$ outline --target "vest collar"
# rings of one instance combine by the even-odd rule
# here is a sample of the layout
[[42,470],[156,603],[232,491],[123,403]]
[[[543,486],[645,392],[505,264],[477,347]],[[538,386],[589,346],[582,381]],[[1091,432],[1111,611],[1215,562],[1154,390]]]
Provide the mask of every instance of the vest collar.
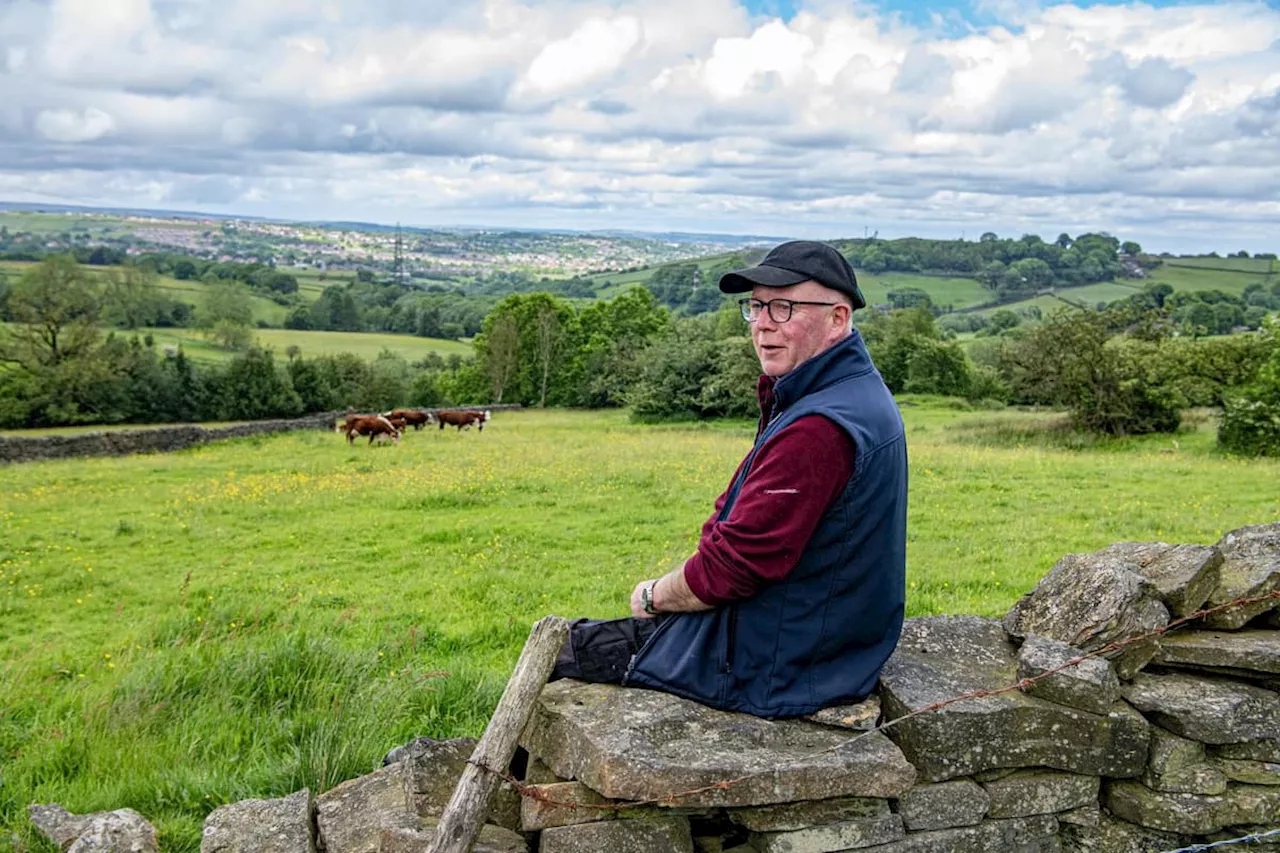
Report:
[[848,337],[802,363],[788,373],[778,378],[773,388],[772,413],[776,414],[785,409],[801,397],[842,380],[875,370],[858,329],[853,329]]

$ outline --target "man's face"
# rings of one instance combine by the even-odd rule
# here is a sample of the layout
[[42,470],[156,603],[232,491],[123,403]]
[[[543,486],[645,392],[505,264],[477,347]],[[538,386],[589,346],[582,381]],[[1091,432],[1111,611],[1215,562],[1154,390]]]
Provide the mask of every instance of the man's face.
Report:
[[752,340],[764,373],[775,378],[786,374],[803,362],[830,347],[848,334],[848,320],[851,309],[838,292],[811,280],[796,285],[781,287],[754,286],[751,297],[764,302],[776,299],[785,299],[803,302],[822,302],[839,303],[835,306],[795,305],[790,320],[784,323],[775,322],[767,310],[762,310],[757,321],[751,324]]

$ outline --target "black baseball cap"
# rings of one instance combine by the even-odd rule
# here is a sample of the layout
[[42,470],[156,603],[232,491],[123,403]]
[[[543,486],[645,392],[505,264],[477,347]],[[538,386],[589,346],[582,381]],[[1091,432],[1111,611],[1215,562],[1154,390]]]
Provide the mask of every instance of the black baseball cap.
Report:
[[749,291],[755,286],[784,287],[811,280],[850,296],[855,310],[866,306],[866,301],[857,283],[853,269],[839,251],[824,243],[813,241],[792,241],[777,246],[756,266],[727,273],[719,281],[720,291],[727,293],[740,293]]

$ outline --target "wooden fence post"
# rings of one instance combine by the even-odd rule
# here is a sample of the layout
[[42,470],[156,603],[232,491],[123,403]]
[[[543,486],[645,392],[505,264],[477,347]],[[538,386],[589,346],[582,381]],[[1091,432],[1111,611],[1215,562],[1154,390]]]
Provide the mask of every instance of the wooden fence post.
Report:
[[482,768],[505,772],[515,752],[519,736],[530,719],[534,704],[551,672],[559,651],[570,633],[568,623],[560,617],[547,616],[535,624],[486,730],[463,773],[442,816],[428,853],[469,853],[488,813],[491,798],[501,781],[500,777]]

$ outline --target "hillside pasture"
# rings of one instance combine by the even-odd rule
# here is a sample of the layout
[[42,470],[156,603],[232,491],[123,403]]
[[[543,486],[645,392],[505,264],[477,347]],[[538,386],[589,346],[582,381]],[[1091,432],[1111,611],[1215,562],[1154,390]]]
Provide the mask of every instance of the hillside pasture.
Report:
[[[411,362],[420,361],[432,353],[446,357],[455,354],[466,357],[472,352],[469,345],[458,341],[391,334],[259,328],[252,331],[258,345],[274,350],[278,359],[284,359],[289,346],[297,346],[304,358],[341,353],[351,353],[367,360],[373,360],[385,349]],[[158,345],[182,346],[187,356],[198,362],[222,362],[233,357],[236,352],[217,347],[196,329],[141,329],[140,334],[150,333]]]
[[[155,286],[159,293],[173,299],[194,306],[197,310],[204,305],[210,286],[199,280],[180,280],[166,276],[156,276]],[[289,309],[265,297],[250,292],[249,299],[255,323],[264,322],[274,326],[282,325]],[[37,264],[33,262],[0,261],[0,275],[15,280]],[[100,280],[119,268],[84,265],[81,267],[92,280]]]
[[[855,272],[860,287],[870,305],[888,304],[888,291],[906,288],[916,288],[926,291],[936,306],[950,305],[954,309],[968,308],[992,301],[993,295],[975,279],[921,275],[895,272],[875,274],[859,270]],[[601,299],[610,299],[633,286],[645,284],[660,267],[656,266],[624,273],[595,275],[591,278],[601,289],[597,292]],[[678,263],[697,264],[705,277],[714,268],[734,255],[722,254]]]
[[[132,806],[157,823],[164,851],[196,853],[203,817],[221,803],[309,788],[318,793],[373,768],[386,750],[415,736],[476,735],[481,731],[532,623],[545,614],[622,616],[633,584],[678,564],[694,547],[698,530],[752,439],[748,421],[656,426],[631,425],[625,412],[528,411],[497,414],[483,433],[428,430],[387,447],[348,447],[343,437],[320,431],[238,440],[162,455],[52,462],[0,467],[5,537],[0,546],[0,672],[7,693],[0,719],[0,840],[16,832],[20,849],[53,853],[25,819],[28,802],[59,802],[75,813]],[[908,615],[967,612],[999,617],[1063,555],[1126,540],[1212,542],[1234,526],[1280,519],[1280,462],[1220,458],[1213,449],[1213,424],[1202,420],[1189,432],[1073,451],[1036,439],[1053,414],[963,412],[953,403],[903,399],[911,453]]]
[[[1280,275],[1269,275],[1266,266],[1272,262],[1250,259],[1184,259],[1168,259],[1163,265],[1151,271],[1147,282],[1168,284],[1176,290],[1197,291],[1220,290],[1231,295],[1239,295],[1251,284],[1263,284],[1267,286],[1280,279]],[[1243,266],[1239,271],[1229,271],[1228,260]],[[1213,264],[1191,263],[1196,260],[1209,261]],[[1244,262],[1249,262],[1250,268],[1243,268]]]
[[1280,271],[1280,261],[1270,259],[1256,258],[1193,256],[1195,257],[1170,257],[1162,258],[1165,266],[1193,268],[1203,269],[1207,271],[1224,271],[1260,275]]

